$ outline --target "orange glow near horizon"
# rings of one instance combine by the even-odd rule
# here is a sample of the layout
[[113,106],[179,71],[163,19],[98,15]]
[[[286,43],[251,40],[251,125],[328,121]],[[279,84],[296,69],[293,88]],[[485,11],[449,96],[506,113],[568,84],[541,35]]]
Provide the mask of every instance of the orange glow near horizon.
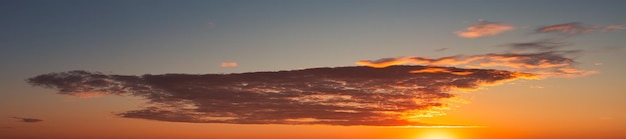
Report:
[[458,136],[451,132],[446,130],[438,129],[432,129],[434,130],[429,130],[422,133],[418,135],[416,139],[460,139]]
[[416,138],[418,139],[459,139],[450,133],[439,131],[432,131],[421,135]]

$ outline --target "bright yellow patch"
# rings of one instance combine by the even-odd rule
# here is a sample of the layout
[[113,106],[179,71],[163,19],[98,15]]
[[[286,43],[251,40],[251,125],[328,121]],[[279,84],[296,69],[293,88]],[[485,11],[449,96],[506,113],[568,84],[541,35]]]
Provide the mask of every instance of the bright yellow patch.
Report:
[[434,130],[432,131],[427,131],[419,135],[417,139],[458,139],[455,135],[449,132],[447,132],[443,130]]

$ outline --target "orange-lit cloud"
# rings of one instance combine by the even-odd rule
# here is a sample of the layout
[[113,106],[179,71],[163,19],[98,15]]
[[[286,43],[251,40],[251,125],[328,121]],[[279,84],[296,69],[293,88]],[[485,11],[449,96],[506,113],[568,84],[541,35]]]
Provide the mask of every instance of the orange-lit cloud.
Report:
[[465,30],[455,32],[459,37],[470,38],[474,38],[486,36],[496,35],[506,31],[513,30],[514,28],[513,26],[501,23],[492,22],[484,21],[480,21],[480,23],[478,24],[467,27]]
[[222,62],[221,65],[221,67],[236,67],[239,65],[235,62]]
[[576,22],[571,22],[573,23],[568,23],[552,25],[538,28],[536,31],[539,32],[559,32],[569,34],[578,34],[599,31],[605,32],[622,30],[626,29],[625,25],[612,25],[604,26],[598,25],[590,26],[586,26]]
[[409,72],[412,73],[448,73],[456,75],[466,75],[473,74],[473,72],[469,71],[452,71],[446,68],[429,67],[429,68],[422,69],[418,70],[413,70]]
[[448,106],[448,99],[455,97],[449,90],[454,89],[473,90],[485,85],[492,85],[521,78],[533,77],[533,74],[487,69],[467,69],[447,67],[407,66],[393,66],[385,68],[374,68],[358,66],[354,67],[320,68],[273,72],[257,72],[234,74],[210,74],[200,75],[186,74],[140,75],[112,75],[95,72],[77,71],[44,74],[28,79],[29,84],[55,89],[59,94],[80,96],[87,92],[95,92],[104,95],[115,95],[141,97],[148,101],[148,107],[116,114],[121,117],[177,122],[206,123],[258,124],[317,124],[340,125],[413,126],[434,124],[419,123],[418,119],[440,115],[443,109]]
[[562,43],[557,43],[549,41],[537,41],[539,42],[525,43],[515,43],[507,46],[515,50],[519,49],[526,50],[530,49],[535,51],[524,53],[492,53],[479,55],[463,56],[454,56],[438,58],[411,57],[386,58],[374,61],[366,60],[359,61],[355,64],[377,68],[384,68],[389,66],[398,65],[409,64],[433,66],[463,66],[471,68],[499,68],[516,71],[532,73],[542,77],[551,77],[555,76],[566,77],[572,77],[583,76],[596,73],[596,71],[588,71],[576,68],[575,67],[576,62],[567,56],[580,52],[577,50],[571,50],[567,51],[561,50],[553,50],[565,45]]

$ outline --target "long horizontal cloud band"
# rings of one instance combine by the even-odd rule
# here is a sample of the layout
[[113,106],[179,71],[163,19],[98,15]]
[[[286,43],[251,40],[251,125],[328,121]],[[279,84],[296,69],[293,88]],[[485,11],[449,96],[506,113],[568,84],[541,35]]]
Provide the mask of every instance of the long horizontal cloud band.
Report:
[[382,69],[359,66],[356,67],[320,68],[274,72],[258,72],[235,74],[209,74],[201,75],[179,74],[147,75],[138,76],[126,75],[109,75],[96,72],[76,71],[44,74],[26,80],[33,85],[57,89],[59,94],[78,96],[88,94],[134,96],[145,98],[151,106],[138,110],[129,111],[117,114],[122,117],[179,122],[210,123],[261,124],[307,124],[391,126],[400,125],[426,125],[414,121],[421,116],[427,116],[436,108],[446,106],[446,99],[455,96],[448,91],[454,88],[474,89],[482,85],[493,84],[516,79],[525,74],[501,70],[465,69],[446,67],[402,66],[393,66]]

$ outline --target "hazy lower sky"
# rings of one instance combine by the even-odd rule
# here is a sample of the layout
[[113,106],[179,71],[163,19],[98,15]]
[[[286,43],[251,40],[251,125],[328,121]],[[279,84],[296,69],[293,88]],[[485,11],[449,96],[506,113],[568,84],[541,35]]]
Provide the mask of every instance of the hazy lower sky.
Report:
[[235,139],[244,138],[349,138],[423,139],[518,138],[522,139],[577,138],[626,138],[626,87],[620,81],[625,78],[626,40],[626,2],[618,0],[436,1],[323,0],[319,1],[291,0],[127,0],[88,1],[72,0],[1,0],[0,8],[0,117],[0,138],[30,139],[57,138],[211,138]]

